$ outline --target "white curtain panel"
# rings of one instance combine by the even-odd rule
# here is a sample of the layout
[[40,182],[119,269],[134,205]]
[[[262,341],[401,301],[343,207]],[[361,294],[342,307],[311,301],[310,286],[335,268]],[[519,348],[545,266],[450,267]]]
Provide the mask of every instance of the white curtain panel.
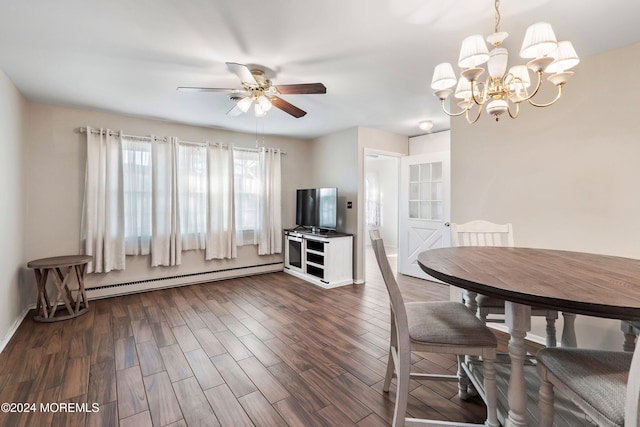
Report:
[[151,266],[166,266],[181,265],[181,247],[180,214],[178,208],[178,186],[177,182],[178,168],[178,158],[177,154],[178,144],[177,138],[171,137],[168,142],[163,142],[154,138],[153,148],[152,175],[152,237]]
[[264,255],[273,254],[282,252],[282,220],[281,197],[281,152],[279,149],[263,148],[260,154],[260,187],[259,216],[261,223],[259,228],[258,247],[258,255]]
[[209,195],[205,260],[213,259],[236,258],[237,254],[234,207],[234,193],[233,150],[231,146],[213,145],[207,146],[208,170],[208,191]]
[[102,129],[98,133],[94,133],[94,129],[87,127],[86,131],[87,139],[87,157],[81,230],[82,246],[84,253],[94,257],[93,262],[88,265],[88,272],[104,273],[125,268],[124,214],[122,141],[120,136],[113,136],[111,131]]

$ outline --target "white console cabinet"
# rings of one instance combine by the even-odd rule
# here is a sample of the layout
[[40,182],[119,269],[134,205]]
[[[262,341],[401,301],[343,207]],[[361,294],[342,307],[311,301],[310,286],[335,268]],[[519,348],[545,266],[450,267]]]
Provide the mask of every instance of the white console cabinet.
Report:
[[353,248],[353,236],[349,234],[334,232],[319,233],[303,232],[291,230],[285,230],[285,272],[327,289],[354,283],[353,282],[352,254]]

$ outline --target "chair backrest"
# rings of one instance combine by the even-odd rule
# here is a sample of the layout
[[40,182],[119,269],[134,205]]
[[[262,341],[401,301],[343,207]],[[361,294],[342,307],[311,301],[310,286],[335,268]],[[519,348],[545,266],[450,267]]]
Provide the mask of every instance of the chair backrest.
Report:
[[497,224],[482,220],[476,220],[461,224],[452,224],[452,240],[455,246],[502,246],[513,247],[514,245],[512,223],[502,224]]
[[382,237],[378,229],[372,229],[369,233],[373,249],[388,292],[391,304],[392,316],[394,316],[396,326],[399,331],[406,331],[408,337],[408,324],[406,310],[402,296],[398,285],[388,260]]

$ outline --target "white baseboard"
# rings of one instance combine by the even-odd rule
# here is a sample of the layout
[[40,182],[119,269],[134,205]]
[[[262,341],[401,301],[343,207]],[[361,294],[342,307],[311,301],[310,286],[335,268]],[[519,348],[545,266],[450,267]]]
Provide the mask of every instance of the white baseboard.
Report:
[[14,322],[0,342],[0,352],[2,352],[13,336],[28,313],[31,309],[35,308],[35,304],[32,304],[23,310],[23,311]]
[[163,278],[111,285],[86,289],[88,299],[98,299],[129,294],[167,288],[183,286],[221,280],[246,276],[283,271],[283,263],[275,263],[271,264],[231,269],[177,277]]

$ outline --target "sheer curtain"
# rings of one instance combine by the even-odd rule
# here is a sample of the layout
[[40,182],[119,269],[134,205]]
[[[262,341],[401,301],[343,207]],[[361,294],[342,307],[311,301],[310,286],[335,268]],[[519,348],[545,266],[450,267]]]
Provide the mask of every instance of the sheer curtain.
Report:
[[94,256],[94,261],[88,265],[88,272],[102,273],[125,268],[124,209],[123,160],[122,141],[120,136],[113,136],[111,131],[102,129],[98,133],[94,133],[94,129],[87,127],[87,156],[81,230],[82,246],[85,254]]
[[260,223],[259,218],[259,175],[260,153],[256,150],[251,151],[243,149],[235,149],[233,153],[234,167],[235,211],[236,241],[239,246],[245,245],[258,244],[258,231]]
[[178,201],[182,242],[181,250],[204,249],[206,244],[208,198],[207,161],[207,146],[181,143],[178,146]]
[[205,259],[236,258],[237,254],[234,207],[234,174],[233,151],[231,146],[223,146],[219,144],[207,146],[208,174],[208,204],[207,229]]
[[263,148],[260,154],[260,192],[259,210],[260,226],[258,232],[258,255],[264,255],[278,253],[282,253],[282,221],[281,198],[281,153],[280,149]]
[[171,137],[167,143],[154,139],[152,151],[153,155],[152,170],[152,231],[151,266],[157,266],[161,265],[166,266],[181,265],[181,253],[182,239],[180,223],[180,213],[178,207],[178,160],[177,156],[178,144],[177,138]]
[[151,190],[152,176],[152,145],[150,141],[122,139],[123,157],[123,180],[124,186],[125,250],[127,255],[149,255],[151,246],[151,224],[152,194]]

